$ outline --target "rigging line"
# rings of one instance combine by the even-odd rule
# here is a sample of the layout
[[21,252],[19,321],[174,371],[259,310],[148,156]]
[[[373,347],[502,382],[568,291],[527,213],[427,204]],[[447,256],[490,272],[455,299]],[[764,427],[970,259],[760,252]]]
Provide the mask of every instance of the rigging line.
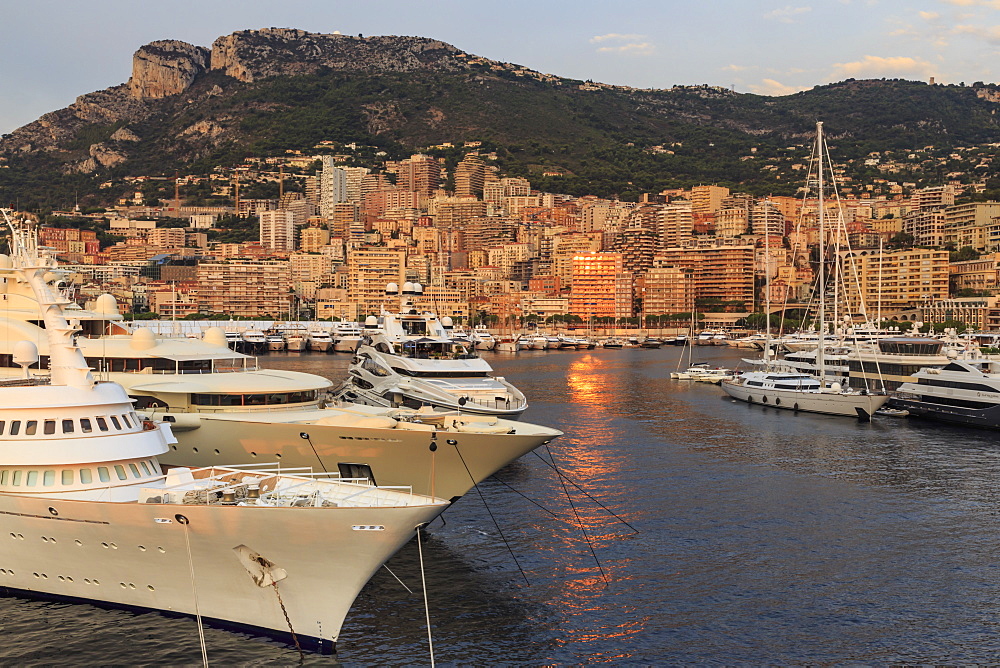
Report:
[[203,664],[205,668],[209,667],[206,645],[202,620],[200,613],[195,577],[195,572],[190,544],[189,533],[189,519],[183,515],[177,515],[176,518],[178,522],[184,526],[184,532],[194,603],[196,619]]
[[330,474],[326,467],[314,445],[311,440],[310,435],[306,432],[300,432],[299,436],[308,442],[313,452],[325,473]]
[[631,529],[636,534],[641,532],[628,522],[591,495],[577,483],[563,473],[558,467],[546,460],[540,455],[536,451],[532,451],[541,461],[554,470],[559,476],[564,478],[579,491],[609,514]]
[[561,519],[555,512],[543,506],[537,502],[499,478],[494,474],[491,479],[498,482],[544,511],[557,519]]
[[423,594],[429,647],[431,668],[434,668],[435,664],[431,626],[429,611],[429,606],[426,583],[422,550],[422,543],[420,539],[421,531],[421,526],[416,526],[416,539],[418,547]]
[[454,447],[462,462],[470,478],[473,482],[473,486],[476,490],[480,497],[498,532],[512,557],[527,585],[530,586],[530,583],[516,556],[486,500],[481,490],[475,480],[456,442]]
[[388,567],[386,564],[383,564],[383,568],[389,572],[409,594],[413,594],[412,590],[394,573]]
[[[564,493],[577,519],[578,524],[604,581],[605,581],[605,586],[609,586],[609,580],[598,557],[594,548],[593,543],[588,533],[577,508],[573,501],[566,484],[565,477],[559,476]],[[552,460],[554,466],[554,457],[546,444],[546,450]]]

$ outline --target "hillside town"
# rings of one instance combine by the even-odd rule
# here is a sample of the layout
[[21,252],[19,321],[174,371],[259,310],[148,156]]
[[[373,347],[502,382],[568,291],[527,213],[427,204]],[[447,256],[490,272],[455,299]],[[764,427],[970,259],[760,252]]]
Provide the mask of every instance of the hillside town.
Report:
[[[810,299],[814,268],[808,253],[818,245],[818,201],[799,197],[756,197],[713,184],[644,194],[639,203],[538,192],[526,178],[504,176],[477,141],[462,146],[438,146],[462,155],[450,171],[444,158],[420,152],[400,161],[382,160],[378,168],[357,165],[360,146],[319,145],[317,156],[292,151],[280,158],[248,158],[236,169],[217,168],[210,176],[130,177],[125,195],[112,210],[57,212],[41,230],[41,237],[74,272],[74,283],[80,303],[109,291],[124,311],[170,318],[210,317],[361,320],[387,304],[384,288],[387,283],[419,282],[425,287],[419,307],[463,321],[522,324],[527,320],[595,325],[687,323],[694,313],[705,326],[732,327],[764,304],[804,304]],[[844,220],[825,240],[839,249],[872,316],[901,321],[935,323],[958,320],[977,330],[1000,330],[1000,306],[994,294],[1000,286],[1000,202],[968,201],[978,186],[954,182],[922,189],[894,182],[883,194],[847,187],[838,202],[825,202],[827,219]],[[253,230],[244,241],[226,241],[228,226]],[[187,200],[193,188],[212,197],[209,202]],[[254,197],[262,189],[278,196]]]

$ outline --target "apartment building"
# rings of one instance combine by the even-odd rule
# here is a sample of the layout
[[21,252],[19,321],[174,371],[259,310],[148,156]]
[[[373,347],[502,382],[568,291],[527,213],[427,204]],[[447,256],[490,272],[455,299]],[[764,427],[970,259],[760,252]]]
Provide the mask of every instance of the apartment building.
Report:
[[992,290],[1000,290],[1000,252],[985,254],[974,260],[956,262],[950,263],[950,290],[954,293],[964,290],[975,290],[979,291]]
[[261,211],[259,218],[259,226],[260,242],[264,247],[274,251],[286,252],[295,250],[296,230],[293,212],[285,210],[274,210],[270,211]]
[[914,245],[923,246],[942,246],[945,242],[945,212],[941,209],[920,208],[909,212],[903,217],[902,226],[902,232],[912,235]]
[[672,248],[666,249],[656,257],[657,266],[673,266],[690,269],[695,299],[716,298],[726,301],[744,301],[749,307],[753,302],[754,297],[755,249],[753,245],[740,245],[724,246],[715,245],[693,248]]
[[944,250],[913,249],[883,252],[873,251],[862,251],[853,255],[854,265],[857,269],[861,292],[869,309],[875,308],[880,304],[883,311],[887,309],[902,309],[919,307],[934,301],[947,298],[949,293],[949,252]]
[[943,229],[944,243],[952,243],[958,248],[969,246],[977,250],[1000,250],[1000,202],[973,202],[964,204],[951,206],[944,209],[944,222]]
[[632,275],[624,272],[624,258],[620,253],[602,252],[594,252],[578,255],[573,259],[569,313],[588,319],[592,317],[612,317],[616,318],[631,317],[633,296]]
[[358,312],[363,315],[372,315],[380,313],[382,305],[395,309],[398,305],[398,297],[387,298],[385,294],[386,285],[391,282],[401,286],[406,280],[406,251],[401,249],[392,249],[372,247],[349,250],[347,258],[349,299],[357,306]]
[[235,259],[225,262],[200,262],[197,269],[197,292],[196,297],[201,313],[224,313],[236,316],[259,317],[285,317],[290,307],[291,287],[289,262],[282,260],[258,260]]
[[692,187],[690,200],[693,212],[699,214],[713,214],[722,208],[722,200],[730,196],[730,192],[729,188],[717,186],[703,186]]
[[694,310],[695,291],[691,271],[677,266],[654,266],[647,270],[640,280],[641,312],[645,315],[660,315],[690,312]]
[[334,204],[347,201],[347,173],[342,168],[335,166],[335,159],[331,156],[321,156],[322,169],[318,176],[318,182],[319,214],[327,219],[332,218]]

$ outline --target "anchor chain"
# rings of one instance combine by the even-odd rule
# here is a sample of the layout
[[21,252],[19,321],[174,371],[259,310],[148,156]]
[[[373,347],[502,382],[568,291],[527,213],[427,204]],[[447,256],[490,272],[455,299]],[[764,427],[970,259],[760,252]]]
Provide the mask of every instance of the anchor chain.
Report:
[[304,655],[297,636],[294,631],[293,627],[279,591],[277,582],[273,582],[272,584],[290,632],[292,638],[300,656],[300,660],[304,660]]

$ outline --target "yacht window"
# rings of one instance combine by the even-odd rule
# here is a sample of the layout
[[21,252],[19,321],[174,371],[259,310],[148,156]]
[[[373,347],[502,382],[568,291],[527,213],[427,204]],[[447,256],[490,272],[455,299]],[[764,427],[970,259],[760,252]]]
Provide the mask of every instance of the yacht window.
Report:
[[43,476],[43,482],[44,486],[51,486],[55,484],[55,470],[45,470]]
[[55,420],[45,420],[43,426],[44,434],[55,434]]
[[148,476],[152,475],[152,474],[145,461],[140,461],[139,464],[146,476],[147,475]]
[[126,415],[122,415],[121,418],[123,423],[125,424],[126,428],[131,428],[132,426],[128,416]]
[[757,387],[761,387],[763,386],[763,382],[759,381],[747,381],[745,385]]
[[0,485],[6,485],[8,481],[8,472],[7,470],[3,470],[1,471],[0,472]]
[[88,484],[92,482],[92,473],[90,469],[79,469],[80,479],[81,484]]
[[122,465],[113,465],[118,478],[121,480],[127,480],[127,475],[125,470]]
[[20,427],[20,420],[16,420],[11,422],[10,435],[18,435]]
[[5,421],[0,420],[0,435],[2,435],[4,430],[5,425]]
[[110,482],[110,474],[108,468],[101,466],[103,467],[98,467],[99,479],[103,482]]
[[26,486],[37,486],[38,471],[33,470],[28,472],[26,480]]
[[12,483],[15,486],[21,486],[22,472],[21,470],[14,470],[12,478],[13,478]]
[[97,417],[96,419],[98,427],[99,427],[100,431],[108,431],[108,427],[106,419],[103,417]]
[[137,467],[134,463],[129,463],[129,467],[132,472],[134,477],[136,478],[140,478],[142,477]]
[[82,433],[89,433],[93,431],[91,421],[89,418],[81,418],[80,423]]
[[75,429],[74,425],[74,421],[71,419],[64,419],[62,422],[62,429],[63,433],[74,433]]
[[154,473],[158,475],[162,473],[162,472],[158,464],[155,460],[149,460],[150,467]]
[[35,435],[37,431],[37,421],[35,420],[26,421],[25,432],[26,435]]
[[70,469],[68,470],[63,470],[61,476],[61,481],[62,485],[74,485],[74,471]]
[[112,424],[116,430],[121,430],[122,428],[117,416],[110,416],[110,421],[111,419]]

